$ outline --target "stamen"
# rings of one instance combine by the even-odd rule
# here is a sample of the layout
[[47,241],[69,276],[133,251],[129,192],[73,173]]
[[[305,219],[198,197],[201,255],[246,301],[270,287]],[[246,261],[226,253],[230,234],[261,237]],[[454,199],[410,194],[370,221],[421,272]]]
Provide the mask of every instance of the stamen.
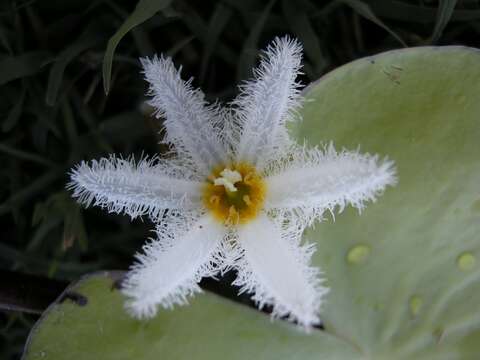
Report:
[[218,205],[220,201],[220,197],[217,195],[212,195],[209,200],[210,203],[215,206]]
[[249,196],[248,195],[244,195],[242,199],[243,199],[243,200],[247,206],[251,206],[252,204],[252,202]]
[[248,185],[251,185],[251,182],[253,178],[253,174],[250,172],[244,177],[243,182]]
[[220,173],[221,177],[214,179],[214,185],[217,186],[224,186],[227,191],[231,192],[235,192],[238,190],[237,189],[234,184],[238,182],[242,181],[242,177],[240,173],[237,171],[226,168]]
[[227,222],[228,225],[236,225],[239,223],[240,217],[238,212],[234,206],[232,204],[229,209],[229,214],[226,222]]

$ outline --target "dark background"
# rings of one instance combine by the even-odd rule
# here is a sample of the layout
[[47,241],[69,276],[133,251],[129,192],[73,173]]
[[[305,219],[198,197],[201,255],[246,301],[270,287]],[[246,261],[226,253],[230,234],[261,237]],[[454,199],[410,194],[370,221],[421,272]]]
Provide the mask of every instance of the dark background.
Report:
[[[79,161],[101,157],[109,153],[142,155],[162,152],[162,145],[158,145],[161,123],[149,117],[150,109],[143,104],[146,85],[140,73],[138,57],[159,53],[172,55],[177,65],[183,65],[184,77],[195,76],[194,85],[202,87],[208,99],[228,101],[235,95],[238,82],[249,77],[259,51],[275,36],[289,34],[298,37],[305,47],[304,75],[301,80],[306,83],[339,66],[360,57],[406,46],[459,44],[480,47],[480,2],[476,0],[451,1],[349,0],[340,1],[286,0],[267,1],[251,0],[200,1],[176,0],[125,36],[115,51],[109,93],[105,95],[102,77],[102,67],[107,42],[136,6],[136,1],[34,0],[14,1],[0,0],[0,272],[0,306],[12,306],[20,296],[24,306],[38,311],[69,281],[89,272],[101,269],[126,269],[150,232],[150,225],[140,220],[131,223],[127,217],[110,215],[98,209],[83,210],[71,199],[65,188],[68,170]],[[19,358],[28,332],[39,315],[7,311],[0,313],[0,359]],[[18,273],[31,274],[62,282],[41,282],[33,277],[19,278]],[[216,286],[217,291],[232,291],[224,288],[227,282]],[[155,5],[155,0],[145,1]]]

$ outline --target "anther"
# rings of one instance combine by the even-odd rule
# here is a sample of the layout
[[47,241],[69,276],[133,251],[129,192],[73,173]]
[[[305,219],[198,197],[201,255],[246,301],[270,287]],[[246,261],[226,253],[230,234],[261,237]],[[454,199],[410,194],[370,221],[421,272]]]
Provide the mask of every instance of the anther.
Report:
[[253,175],[250,171],[244,178],[243,181],[246,185],[251,185],[251,181],[253,177]]
[[215,206],[219,204],[220,200],[219,196],[215,195],[212,195],[209,200],[210,203]]
[[252,204],[252,202],[249,196],[248,195],[244,195],[243,198],[244,203],[248,206],[251,206]]
[[236,192],[237,188],[235,187],[235,183],[242,181],[242,177],[240,173],[238,171],[225,168],[220,174],[221,176],[215,179],[214,180],[214,185],[217,186],[224,186],[227,191],[232,192]]
[[229,209],[229,215],[227,221],[228,224],[231,225],[237,225],[239,222],[239,218],[240,220],[239,214],[235,207],[232,204]]

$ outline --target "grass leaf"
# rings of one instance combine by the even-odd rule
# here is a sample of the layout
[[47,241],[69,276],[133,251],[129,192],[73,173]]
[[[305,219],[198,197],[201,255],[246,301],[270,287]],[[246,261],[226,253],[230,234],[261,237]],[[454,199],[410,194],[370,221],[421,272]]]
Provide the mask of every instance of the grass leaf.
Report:
[[314,65],[314,73],[312,77],[318,77],[323,71],[327,65],[326,57],[321,48],[319,38],[313,27],[308,15],[308,9],[304,7],[298,6],[302,3],[297,3],[287,0],[283,0],[282,5],[287,22],[295,34],[304,46],[305,52],[309,59]]
[[405,47],[407,47],[407,45],[398,34],[391,29],[377,17],[368,4],[365,3],[359,0],[340,0],[340,2],[345,4],[349,6],[360,15],[367,19],[371,21],[385,30],[391,35],[399,42]]
[[431,38],[431,42],[434,43],[440,38],[446,26],[450,20],[453,14],[454,9],[457,3],[457,0],[440,0],[437,14],[437,18],[434,30]]
[[104,56],[103,67],[104,90],[107,95],[110,87],[111,75],[113,56],[116,48],[121,39],[132,29],[150,18],[159,11],[167,7],[173,0],[140,0],[134,10],[117,31],[110,39]]
[[19,118],[22,113],[25,96],[26,92],[24,88],[18,100],[15,104],[14,104],[12,108],[9,112],[6,119],[5,120],[2,125],[2,128],[3,132],[7,132],[11,130],[17,123]]
[[92,33],[88,33],[69,46],[59,54],[50,70],[48,81],[46,97],[46,103],[51,106],[55,104],[57,99],[57,95],[61,85],[65,69],[68,64],[80,54],[84,51],[88,49],[101,40],[99,37]]
[[203,83],[206,73],[209,62],[215,47],[218,42],[219,37],[229,20],[232,14],[232,9],[226,6],[222,3],[218,3],[216,7],[214,12],[211,17],[208,27],[206,36],[206,40],[205,49],[203,54],[200,75],[200,82]]
[[[430,24],[436,21],[438,12],[434,7],[420,6],[396,0],[368,0],[368,3],[371,9],[379,16],[391,19],[403,21],[410,23]],[[480,19],[480,10],[476,9],[461,9],[453,11],[452,18],[453,21],[472,21]]]
[[0,86],[19,78],[23,78],[34,74],[39,71],[44,66],[50,62],[49,53],[44,51],[33,51],[17,56],[11,56],[3,59],[0,63]]
[[237,80],[243,80],[251,76],[251,70],[254,65],[258,50],[257,46],[261,33],[263,29],[274,4],[275,4],[276,0],[270,0],[265,7],[249,34],[243,46],[240,58],[238,63],[237,74]]

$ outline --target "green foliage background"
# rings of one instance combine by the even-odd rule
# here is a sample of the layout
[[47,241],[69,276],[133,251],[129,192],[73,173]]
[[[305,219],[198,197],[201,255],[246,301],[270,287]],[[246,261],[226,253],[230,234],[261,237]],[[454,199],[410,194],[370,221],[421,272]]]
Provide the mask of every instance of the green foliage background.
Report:
[[[249,0],[199,1],[177,0],[142,0],[138,6],[132,1],[51,1],[31,0],[17,1],[3,0],[0,5],[0,268],[58,279],[72,280],[87,272],[100,269],[126,269],[149,233],[150,225],[141,221],[130,222],[127,217],[109,215],[98,209],[81,210],[64,189],[68,169],[81,160],[96,158],[112,152],[127,155],[153,154],[165,150],[159,144],[161,123],[149,117],[150,109],[144,105],[145,84],[140,73],[138,57],[159,53],[171,54],[186,76],[195,76],[194,84],[202,87],[209,99],[227,101],[235,95],[237,83],[249,77],[259,50],[276,35],[290,34],[299,38],[305,49],[304,75],[302,81],[306,83],[343,64],[360,57],[395,48],[433,44],[459,44],[480,47],[480,2],[476,0],[451,1],[349,0],[324,1],[304,0]],[[37,317],[15,313],[2,313],[0,317],[0,359],[16,358],[21,351],[28,331]],[[109,90],[106,97],[103,86]],[[117,37],[109,41],[117,31]]]

